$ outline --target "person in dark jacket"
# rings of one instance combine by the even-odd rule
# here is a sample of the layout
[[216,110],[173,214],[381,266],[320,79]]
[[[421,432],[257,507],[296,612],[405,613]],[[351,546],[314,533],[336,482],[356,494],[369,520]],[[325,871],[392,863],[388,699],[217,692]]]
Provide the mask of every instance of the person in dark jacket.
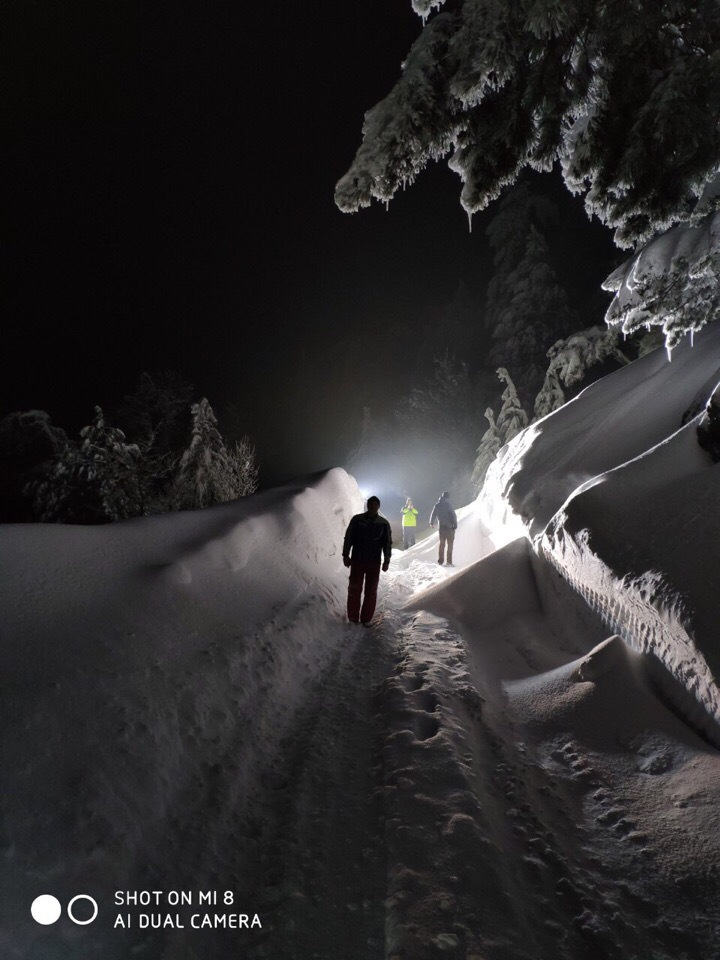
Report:
[[[347,614],[350,622],[369,626],[375,610],[381,563],[383,572],[388,570],[392,547],[392,536],[389,522],[379,514],[380,501],[375,495],[367,499],[367,512],[352,516],[345,535],[343,549],[343,561],[345,566],[350,568],[347,607]],[[364,596],[361,609],[360,603],[364,583]]]
[[439,545],[438,564],[443,565],[445,557],[445,550],[447,545],[447,566],[453,566],[452,558],[455,533],[457,526],[457,517],[449,498],[449,492],[445,490],[434,506],[430,518],[430,526],[437,524],[439,528]]

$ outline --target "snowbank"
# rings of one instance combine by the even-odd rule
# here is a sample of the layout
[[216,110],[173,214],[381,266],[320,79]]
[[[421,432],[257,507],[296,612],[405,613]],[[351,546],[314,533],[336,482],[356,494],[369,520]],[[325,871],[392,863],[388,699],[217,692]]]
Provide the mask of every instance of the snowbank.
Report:
[[674,351],[671,363],[660,349],[585,389],[578,397],[513,441],[495,464],[479,509],[486,524],[497,526],[492,535],[502,537],[506,517],[498,508],[523,521],[537,549],[555,565],[606,622],[608,628],[663,667],[654,673],[678,707],[720,743],[720,698],[717,685],[720,674],[720,646],[716,637],[717,605],[714,568],[720,525],[717,503],[718,467],[698,444],[696,430],[704,410],[720,380],[720,324],[698,333],[694,348],[685,342]]
[[[113,891],[123,889],[211,889],[243,875],[236,833],[262,782],[289,718],[302,702],[308,686],[336,652],[347,577],[341,562],[342,536],[351,515],[363,507],[356,483],[338,468],[285,487],[211,509],[95,527],[20,525],[3,527],[0,542],[0,631],[4,686],[0,720],[3,731],[0,766],[4,772],[0,920],[0,951],[4,957],[159,957],[157,942],[147,933],[111,931]],[[97,922],[85,928],[64,919],[46,932],[30,918],[29,905],[35,897],[49,892],[64,902],[77,893],[91,893],[103,907]]]

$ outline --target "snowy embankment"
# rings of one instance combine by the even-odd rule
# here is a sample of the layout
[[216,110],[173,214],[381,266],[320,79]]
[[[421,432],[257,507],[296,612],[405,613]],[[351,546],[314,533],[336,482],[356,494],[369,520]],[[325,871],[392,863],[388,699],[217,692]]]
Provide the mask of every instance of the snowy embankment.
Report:
[[[0,542],[0,633],[4,687],[0,710],[3,770],[0,953],[5,958],[32,956],[66,957],[75,940],[81,957],[127,958],[147,934],[112,932],[114,890],[245,889],[243,848],[237,830],[263,788],[281,737],[336,652],[345,581],[339,553],[349,516],[363,505],[355,483],[340,469],[297,484],[212,509],[96,527],[21,525],[3,527]],[[41,893],[51,893],[64,902],[77,893],[91,893],[104,909],[90,928],[64,921],[45,932],[30,919],[29,904]],[[252,898],[237,904],[237,912],[253,912]],[[136,956],[161,956],[154,944]]]
[[[718,540],[717,467],[698,444],[695,430],[720,378],[720,328],[709,329],[675,352],[671,365],[660,351],[598,383],[508,445],[494,467],[472,521],[499,548],[488,556],[487,540],[477,544],[479,559],[448,580],[414,592],[403,609],[415,615],[414,636],[425,663],[422,696],[437,701],[438,732],[421,745],[426,759],[410,768],[401,752],[401,822],[418,824],[422,799],[433,812],[442,838],[431,843],[433,816],[424,816],[426,858],[418,858],[393,907],[389,924],[399,956],[433,956],[431,929],[448,931],[442,941],[453,956],[509,958],[717,958],[720,765],[717,752],[694,731],[701,730],[717,743],[717,683],[720,648],[713,630],[718,608],[712,580]],[[443,773],[428,791],[427,762],[447,772],[449,755],[456,757],[455,777]],[[411,693],[395,694],[408,706]]]
[[[539,553],[550,560],[607,624],[633,648],[647,654],[655,680],[662,685],[669,699],[716,743],[720,743],[720,645],[717,640],[716,560],[720,541],[720,510],[718,506],[719,467],[698,443],[697,427],[705,416],[705,407],[720,383],[720,325],[713,325],[696,336],[694,348],[687,341],[675,350],[670,363],[661,349],[587,388],[579,397],[520,436],[494,465],[481,511],[486,523],[500,527],[507,514],[523,520]],[[498,519],[498,503],[507,512]]]

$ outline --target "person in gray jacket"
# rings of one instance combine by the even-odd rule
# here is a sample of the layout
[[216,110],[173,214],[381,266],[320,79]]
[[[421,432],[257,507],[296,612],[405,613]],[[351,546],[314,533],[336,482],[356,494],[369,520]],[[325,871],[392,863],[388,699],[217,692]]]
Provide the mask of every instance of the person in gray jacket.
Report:
[[449,498],[449,492],[445,490],[434,506],[430,518],[430,525],[433,526],[437,524],[439,529],[439,545],[438,564],[443,565],[445,558],[445,552],[447,546],[447,566],[454,566],[452,561],[455,532],[457,525],[457,517]]

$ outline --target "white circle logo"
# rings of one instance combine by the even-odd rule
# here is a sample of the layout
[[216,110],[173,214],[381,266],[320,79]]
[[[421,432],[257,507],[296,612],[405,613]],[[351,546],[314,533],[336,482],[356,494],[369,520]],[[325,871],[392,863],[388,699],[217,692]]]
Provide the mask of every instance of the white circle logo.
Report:
[[59,919],[62,910],[60,902],[55,896],[45,894],[38,897],[32,902],[31,909],[31,914],[34,920],[40,924],[45,925],[49,925],[54,923]]
[[[86,925],[94,921],[98,913],[98,904],[93,898],[88,895],[77,895],[72,898],[67,907],[67,912],[70,919],[77,925]],[[87,900],[92,904],[94,911],[92,915],[89,919],[83,920],[78,919],[73,915],[72,910],[73,905],[80,900]]]

